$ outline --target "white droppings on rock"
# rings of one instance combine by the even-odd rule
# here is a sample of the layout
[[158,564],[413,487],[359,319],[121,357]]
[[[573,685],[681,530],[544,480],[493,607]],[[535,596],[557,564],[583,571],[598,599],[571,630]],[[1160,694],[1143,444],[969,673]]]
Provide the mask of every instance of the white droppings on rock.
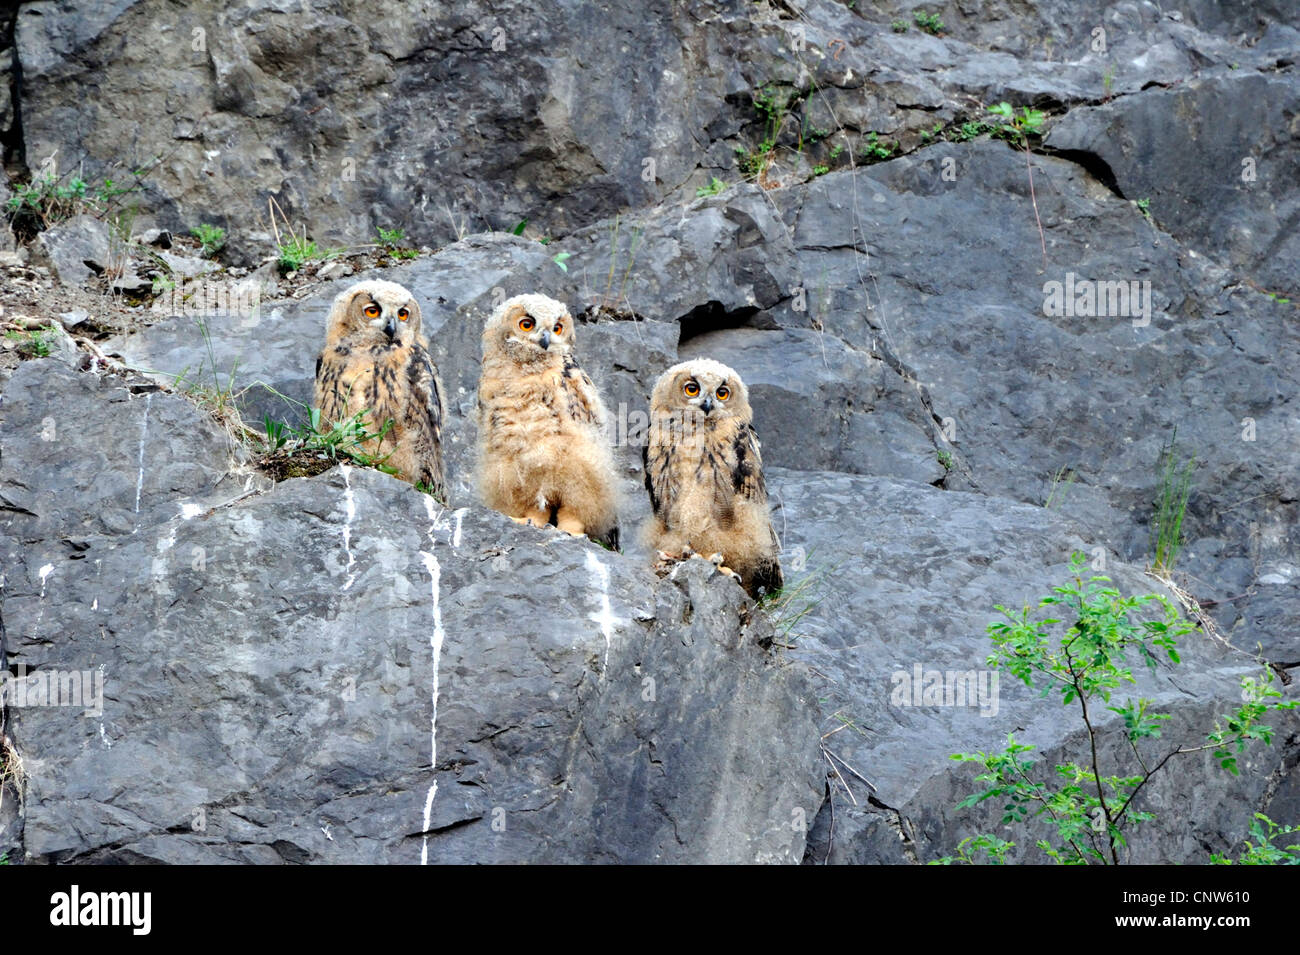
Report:
[[[433,626],[431,637],[432,668],[430,761],[431,773],[437,774],[437,754],[436,729],[440,689],[439,680],[440,658],[445,637],[440,606],[440,565],[433,551],[440,514],[435,511],[433,499],[425,494],[424,499],[426,513],[430,523],[427,532],[429,539],[429,551],[420,551],[420,557],[430,577]],[[423,816],[421,864],[426,866],[428,859],[428,833],[431,823],[431,814],[437,790],[437,781],[435,776],[426,795]]]
[[180,516],[185,520],[190,520],[202,513],[203,507],[191,501],[185,501],[180,506]]
[[349,575],[341,590],[347,591],[355,581],[356,576],[353,570],[355,563],[355,558],[350,546],[351,538],[351,527],[356,514],[355,501],[350,482],[350,474],[351,468],[345,464],[340,464],[340,469],[345,482],[344,499],[344,524],[342,530],[343,541],[347,560],[345,572]]
[[610,579],[609,569],[596,555],[591,549],[586,552],[586,565],[592,573],[599,592],[599,610],[588,617],[600,627],[605,641],[605,652],[602,670],[602,680],[608,668],[608,657],[612,642],[612,636],[615,628],[624,622],[614,615],[609,595]]
[[[138,450],[138,473],[134,509],[134,514],[139,515],[142,494],[144,470],[144,455],[149,413],[153,393],[149,391],[146,395],[146,401],[141,423]],[[133,531],[138,530],[138,521]]]
[[46,583],[47,579],[54,570],[53,564],[45,564],[39,569],[38,573],[41,585],[40,595],[41,599],[45,597]]

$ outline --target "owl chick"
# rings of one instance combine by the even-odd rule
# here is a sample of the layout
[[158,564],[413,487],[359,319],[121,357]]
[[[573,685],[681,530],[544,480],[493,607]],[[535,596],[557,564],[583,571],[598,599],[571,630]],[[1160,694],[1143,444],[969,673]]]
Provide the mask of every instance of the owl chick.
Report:
[[317,360],[314,405],[320,412],[320,426],[323,431],[364,411],[367,431],[379,432],[390,419],[390,430],[361,444],[361,450],[397,470],[400,479],[426,487],[441,499],[445,490],[441,443],[443,416],[442,390],[421,329],[421,311],[411,292],[396,283],[376,280],[357,283],[336,297],[328,317],[325,345]]
[[574,354],[575,324],[565,305],[538,293],[513,297],[502,303],[487,321],[482,342],[483,359],[478,394],[479,434],[479,484],[484,503],[522,523],[553,525],[576,536],[584,533],[617,549],[618,543],[616,476],[606,430],[607,412],[590,377],[581,369]]
[[779,589],[783,583],[777,539],[770,518],[758,438],[754,429],[746,386],[734,370],[714,360],[700,359],[672,366],[658,379],[651,397],[650,437],[643,453],[645,480],[654,512],[647,531],[648,544],[666,555],[721,555],[721,561],[737,573],[745,589],[753,596]]

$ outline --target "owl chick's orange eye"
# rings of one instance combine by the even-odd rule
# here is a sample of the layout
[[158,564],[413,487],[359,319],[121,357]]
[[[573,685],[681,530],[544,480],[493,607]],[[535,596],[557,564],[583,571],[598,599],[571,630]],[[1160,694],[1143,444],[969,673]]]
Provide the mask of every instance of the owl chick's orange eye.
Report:
[[398,319],[404,322],[408,320],[409,316],[409,309],[403,308],[398,311]]
[[731,391],[725,386],[720,386],[715,393],[719,401],[725,401],[730,397]]
[[527,332],[533,330],[536,324],[534,319],[530,317],[525,317],[519,321],[518,326],[521,330]]
[[558,336],[563,334],[564,327],[562,322],[557,322],[553,330],[554,334]]
[[377,305],[372,303],[364,307],[364,314],[367,318],[374,319],[379,317],[381,313],[381,308]]
[[700,387],[697,382],[693,380],[689,380],[684,387],[684,392],[687,397],[693,398],[699,395],[700,391]]

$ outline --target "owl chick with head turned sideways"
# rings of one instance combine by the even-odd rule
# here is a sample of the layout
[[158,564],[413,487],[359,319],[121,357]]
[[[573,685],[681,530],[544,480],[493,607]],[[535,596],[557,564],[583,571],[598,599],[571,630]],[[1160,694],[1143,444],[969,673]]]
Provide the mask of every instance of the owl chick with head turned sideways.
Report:
[[411,292],[399,284],[376,280],[357,283],[336,297],[327,320],[325,345],[317,361],[314,406],[320,412],[320,431],[326,431],[364,411],[362,422],[369,433],[381,432],[390,420],[388,431],[361,443],[360,450],[394,469],[402,480],[426,488],[442,500],[445,493],[441,440],[444,414],[443,393],[421,329],[421,311]]
[[607,430],[607,413],[596,388],[575,357],[575,323],[564,304],[538,293],[511,297],[496,308],[486,323],[482,341],[482,366],[478,394],[479,434],[479,489],[486,504],[520,522],[543,526],[549,523],[573,535],[585,534],[614,548],[618,547],[617,482]]
[[710,558],[735,574],[752,597],[780,589],[783,583],[778,542],[771,520],[757,434],[754,429],[746,385],[732,368],[707,358],[671,366],[658,380],[652,392],[649,441],[644,449],[645,481],[654,512],[647,530],[648,543],[668,559],[697,553]]

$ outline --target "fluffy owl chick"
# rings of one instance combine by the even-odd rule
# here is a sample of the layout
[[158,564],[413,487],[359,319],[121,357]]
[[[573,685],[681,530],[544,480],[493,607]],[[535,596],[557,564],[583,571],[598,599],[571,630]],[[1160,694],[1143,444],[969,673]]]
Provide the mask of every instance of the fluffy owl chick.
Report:
[[538,293],[513,297],[502,303],[487,320],[482,342],[483,359],[478,395],[479,429],[479,484],[484,503],[522,523],[549,524],[574,535],[585,534],[616,548],[618,544],[616,477],[606,428],[607,412],[592,381],[579,365],[574,353],[575,323],[563,304]]
[[650,438],[644,450],[645,480],[654,512],[647,529],[647,543],[672,557],[693,551],[708,556],[721,554],[723,562],[738,574],[745,589],[754,596],[780,588],[784,582],[778,559],[779,547],[771,521],[757,435],[753,427],[747,387],[732,368],[707,358],[671,366],[657,381],[651,397]]
[[323,431],[364,411],[367,431],[379,432],[390,419],[392,426],[385,434],[362,443],[362,450],[396,469],[401,480],[427,487],[441,499],[445,493],[441,441],[444,412],[442,390],[421,329],[421,310],[410,291],[396,283],[376,280],[357,283],[336,297],[327,320],[325,345],[317,361],[314,404],[320,413],[320,426]]

